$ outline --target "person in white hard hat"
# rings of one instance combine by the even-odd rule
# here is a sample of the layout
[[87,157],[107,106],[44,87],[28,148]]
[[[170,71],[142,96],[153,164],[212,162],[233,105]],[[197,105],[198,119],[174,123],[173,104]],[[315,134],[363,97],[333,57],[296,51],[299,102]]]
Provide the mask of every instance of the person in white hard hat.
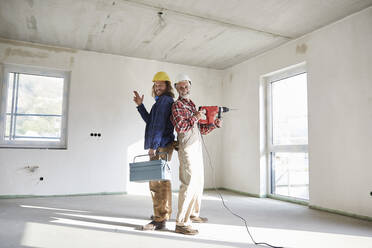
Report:
[[178,140],[179,144],[178,151],[178,155],[180,163],[179,174],[179,178],[181,182],[179,193],[178,205],[178,209],[175,232],[188,235],[193,235],[198,234],[198,230],[192,228],[189,222],[200,223],[206,223],[208,219],[200,216],[200,209],[204,183],[204,171],[201,134],[205,135],[209,133],[217,127],[221,127],[221,119],[216,119],[214,124],[209,125],[203,124],[199,124],[198,121],[201,117],[202,113],[196,110],[196,106],[190,98],[191,80],[186,74],[179,74],[176,79],[175,83],[175,87],[179,95],[178,99],[172,106],[172,113],[171,120],[178,135]]

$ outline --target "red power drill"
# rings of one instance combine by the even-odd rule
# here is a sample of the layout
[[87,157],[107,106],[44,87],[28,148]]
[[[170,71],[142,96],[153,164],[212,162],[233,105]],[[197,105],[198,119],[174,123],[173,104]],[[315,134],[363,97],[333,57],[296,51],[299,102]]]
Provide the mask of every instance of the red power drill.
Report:
[[200,106],[198,111],[202,111],[202,118],[198,120],[200,124],[213,124],[216,118],[216,116],[219,120],[221,117],[221,113],[224,113],[230,111],[230,109],[226,107],[212,106]]

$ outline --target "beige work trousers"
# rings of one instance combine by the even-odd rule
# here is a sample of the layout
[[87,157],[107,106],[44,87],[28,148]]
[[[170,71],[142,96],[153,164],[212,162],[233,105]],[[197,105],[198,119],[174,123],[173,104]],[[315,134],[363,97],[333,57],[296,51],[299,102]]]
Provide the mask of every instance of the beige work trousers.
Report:
[[[172,210],[172,198],[171,185],[171,181],[167,180],[160,180],[158,181],[150,181],[149,184],[151,194],[153,202],[154,218],[153,220],[159,222],[166,220],[169,220]],[[165,147],[157,149],[157,153],[160,152],[166,152],[168,155],[168,161],[170,161],[173,153],[173,143]],[[160,158],[164,160],[166,159],[166,154],[157,154],[150,160],[157,160]]]
[[179,172],[179,178],[181,183],[179,192],[178,207],[178,212],[176,221],[176,225],[181,226],[190,225],[190,216],[198,217],[200,213],[201,199],[203,193],[204,181],[204,170],[202,150],[202,144],[201,135],[198,128],[197,123],[195,123],[194,127],[186,133],[179,133],[178,136],[179,146],[178,155],[180,163]]

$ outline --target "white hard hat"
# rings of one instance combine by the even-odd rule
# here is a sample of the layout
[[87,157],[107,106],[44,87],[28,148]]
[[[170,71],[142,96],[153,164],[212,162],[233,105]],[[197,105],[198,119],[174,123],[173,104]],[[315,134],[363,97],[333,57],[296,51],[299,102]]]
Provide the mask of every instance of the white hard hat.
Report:
[[178,74],[175,81],[174,81],[176,85],[178,82],[185,81],[189,81],[190,85],[191,84],[191,80],[189,76],[185,74]]

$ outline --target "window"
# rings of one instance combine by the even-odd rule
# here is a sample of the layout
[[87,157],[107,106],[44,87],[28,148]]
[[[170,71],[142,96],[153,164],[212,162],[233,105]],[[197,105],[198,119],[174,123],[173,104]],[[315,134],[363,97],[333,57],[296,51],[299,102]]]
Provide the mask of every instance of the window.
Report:
[[66,148],[67,98],[69,79],[69,73],[63,71],[39,69],[31,67],[26,67],[11,65],[4,65],[1,97],[0,128],[0,147],[7,147],[38,148]]
[[266,78],[267,83],[268,117],[268,145],[270,180],[270,194],[307,200],[309,199],[309,172],[308,149],[307,87],[307,75],[304,64],[275,74]]

